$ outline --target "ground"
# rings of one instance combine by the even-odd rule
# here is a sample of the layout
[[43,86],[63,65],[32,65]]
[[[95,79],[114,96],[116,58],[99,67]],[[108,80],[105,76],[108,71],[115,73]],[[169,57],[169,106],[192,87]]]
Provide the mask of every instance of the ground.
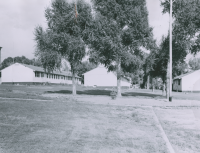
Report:
[[[170,144],[176,153],[196,153],[200,152],[199,142],[200,144],[200,103],[198,100],[200,94],[191,93],[187,94],[181,93],[173,93],[175,96],[172,103],[167,102],[160,91],[156,91],[153,93],[149,90],[130,90],[124,89],[122,98],[118,98],[114,101],[109,97],[110,89],[100,88],[90,88],[78,87],[78,95],[75,97],[71,96],[71,87],[61,86],[24,86],[0,85],[0,152],[7,153],[18,153],[23,152],[27,153],[36,152],[40,153],[45,152],[79,152],[83,153],[104,152],[117,152],[150,153],[154,152],[161,153],[166,153],[171,152],[169,146]],[[168,145],[163,135],[165,135],[169,142]],[[183,100],[181,94],[185,96],[187,100]]]

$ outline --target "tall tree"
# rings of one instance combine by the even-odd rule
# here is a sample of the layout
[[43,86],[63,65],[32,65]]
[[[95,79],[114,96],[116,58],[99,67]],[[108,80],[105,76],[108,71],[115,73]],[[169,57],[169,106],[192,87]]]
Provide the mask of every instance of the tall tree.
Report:
[[[175,0],[173,3],[173,17],[174,21],[173,28],[173,36],[175,40],[181,44],[179,45],[185,45],[183,44],[187,43],[187,49],[191,51],[191,53],[193,53],[195,54],[200,51],[200,15],[199,17],[200,11],[200,1],[198,0]],[[169,0],[165,0],[161,2],[161,6],[163,6],[163,13],[165,13],[169,12],[169,6],[170,8]]]
[[63,58],[67,60],[70,64],[72,75],[73,88],[72,86],[73,95],[76,95],[76,89],[75,76],[77,72],[77,69],[82,60],[85,55],[85,41],[88,37],[87,35],[89,31],[89,27],[92,19],[91,8],[89,4],[84,2],[83,0],[79,0],[75,3],[68,3],[64,0],[54,0],[49,8],[45,9],[45,15],[48,24],[48,28],[44,31],[41,27],[37,27],[35,31],[35,38],[37,45],[36,55],[40,57],[44,67],[50,70],[61,67],[61,59]]
[[130,72],[131,65],[135,66],[139,65],[140,61],[134,53],[135,52],[141,52],[140,47],[142,46],[146,47],[148,40],[152,35],[152,28],[149,27],[148,20],[148,12],[146,6],[146,1],[144,0],[98,0],[93,0],[94,4],[93,8],[95,13],[94,18],[95,19],[91,27],[90,44],[91,51],[93,56],[101,63],[105,65],[108,69],[117,73],[117,88],[118,96],[121,96],[121,78],[127,71]]
[[[169,41],[169,36],[165,37],[163,37],[161,43],[157,52],[154,52],[154,55],[151,56],[153,56],[155,60],[153,64],[153,66],[150,72],[151,76],[156,77],[161,77],[163,81],[163,86],[167,85],[166,86],[167,88],[166,92],[166,96],[168,97],[169,81]],[[172,49],[172,64],[173,62],[172,69],[173,67],[172,76],[174,77],[183,73],[185,73],[185,70],[183,69],[187,69],[185,61],[184,61],[187,54],[187,42],[186,44],[182,44],[174,38],[173,37],[172,44],[173,48]]]

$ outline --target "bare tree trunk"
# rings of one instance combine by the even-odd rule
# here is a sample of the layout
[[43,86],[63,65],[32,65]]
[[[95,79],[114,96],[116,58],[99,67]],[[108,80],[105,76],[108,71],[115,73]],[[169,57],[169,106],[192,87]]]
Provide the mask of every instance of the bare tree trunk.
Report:
[[120,97],[121,97],[121,63],[119,60],[117,67],[117,96]]
[[73,70],[72,73],[72,93],[74,97],[76,94],[76,85],[75,74]]
[[147,77],[147,89],[149,89],[149,74]]
[[155,84],[155,78],[152,78],[152,92],[154,92]]
[[164,96],[165,92],[165,82],[163,82],[163,83],[162,95]]

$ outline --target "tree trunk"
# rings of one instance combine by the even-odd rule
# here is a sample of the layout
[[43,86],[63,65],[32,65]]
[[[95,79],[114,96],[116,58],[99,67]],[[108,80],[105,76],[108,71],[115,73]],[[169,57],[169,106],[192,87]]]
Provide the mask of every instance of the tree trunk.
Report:
[[147,88],[149,91],[149,74],[147,77]]
[[121,62],[118,62],[117,69],[117,96],[120,97],[121,97]]
[[166,82],[166,98],[169,99],[169,91],[170,79],[169,81],[170,77],[170,68],[169,70],[170,64],[168,59],[167,70],[167,75],[166,79],[167,77]]
[[72,73],[72,93],[74,97],[76,94],[76,87],[75,74],[73,70]]
[[164,96],[165,92],[165,82],[163,82],[163,83],[162,95]]
[[152,78],[152,82],[151,80],[152,84],[152,92],[154,92],[155,80],[155,78]]

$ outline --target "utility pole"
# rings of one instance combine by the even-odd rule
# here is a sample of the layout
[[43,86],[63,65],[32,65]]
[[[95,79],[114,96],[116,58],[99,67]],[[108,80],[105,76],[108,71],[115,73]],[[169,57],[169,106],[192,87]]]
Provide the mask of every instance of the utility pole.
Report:
[[170,55],[169,53],[170,57],[170,72],[169,73],[170,77],[170,81],[168,82],[170,82],[169,89],[169,101],[172,102],[172,0],[170,0],[170,28],[169,26],[170,30],[170,39],[169,44],[170,42],[169,46],[170,44]]
[[2,47],[0,47],[0,66],[1,64],[1,51]]

